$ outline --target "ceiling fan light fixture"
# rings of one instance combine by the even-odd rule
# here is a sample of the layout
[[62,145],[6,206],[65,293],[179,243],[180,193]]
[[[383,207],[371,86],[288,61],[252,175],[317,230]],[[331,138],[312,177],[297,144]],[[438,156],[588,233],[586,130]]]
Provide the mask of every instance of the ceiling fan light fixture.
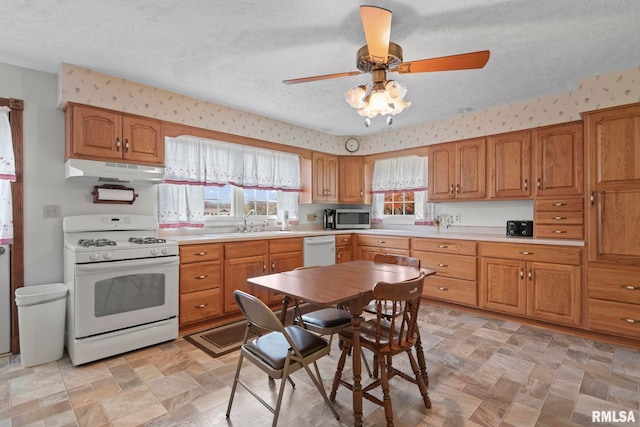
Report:
[[362,85],[348,91],[345,96],[346,101],[352,108],[356,108],[360,116],[369,118],[373,118],[379,115],[397,115],[412,104],[403,99],[407,92],[406,85],[392,80],[388,81],[376,81],[371,85],[364,86]]

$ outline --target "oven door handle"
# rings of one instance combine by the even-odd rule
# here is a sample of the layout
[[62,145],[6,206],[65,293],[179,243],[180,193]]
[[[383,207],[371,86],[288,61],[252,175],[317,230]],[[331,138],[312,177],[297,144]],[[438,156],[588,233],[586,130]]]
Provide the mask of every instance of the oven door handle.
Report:
[[169,265],[178,265],[179,261],[178,257],[169,257],[165,258],[145,259],[108,262],[102,262],[91,264],[76,264],[76,272],[91,272],[102,271],[100,272],[108,271],[112,266],[118,270],[152,266]]

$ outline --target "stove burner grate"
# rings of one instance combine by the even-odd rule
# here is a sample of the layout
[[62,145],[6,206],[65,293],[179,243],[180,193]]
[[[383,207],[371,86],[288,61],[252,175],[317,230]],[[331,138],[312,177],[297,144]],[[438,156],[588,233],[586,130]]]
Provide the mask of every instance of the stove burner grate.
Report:
[[116,246],[116,242],[108,239],[81,239],[78,241],[78,245],[82,247],[90,247],[94,246],[98,247],[105,246]]
[[131,243],[138,244],[149,244],[166,243],[166,240],[164,239],[153,237],[130,237],[128,241]]

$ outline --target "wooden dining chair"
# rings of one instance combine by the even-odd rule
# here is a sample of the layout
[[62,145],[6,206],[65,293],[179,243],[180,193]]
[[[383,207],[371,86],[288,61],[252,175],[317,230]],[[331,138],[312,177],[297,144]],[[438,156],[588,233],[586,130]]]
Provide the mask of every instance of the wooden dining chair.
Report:
[[[417,385],[426,408],[432,408],[427,388],[419,366],[414,357],[412,350],[419,338],[417,321],[425,275],[422,271],[417,278],[400,282],[378,282],[375,286],[373,292],[376,308],[376,318],[362,323],[359,336],[361,347],[367,348],[377,356],[381,376],[362,388],[364,398],[384,407],[388,426],[393,426],[393,415],[392,404],[389,392],[389,379],[398,376]],[[353,391],[353,385],[341,379],[347,355],[353,345],[353,328],[348,328],[339,332],[339,337],[344,343],[334,378],[330,399],[335,400],[337,389],[341,384]],[[412,376],[397,369],[392,365],[392,357],[404,352],[407,354],[413,374]],[[390,301],[391,317],[383,313],[383,301]],[[378,387],[382,387],[382,399],[373,395],[372,391]]]
[[[285,385],[291,374],[299,370],[304,369],[326,402],[336,419],[340,416],[327,396],[316,361],[329,354],[330,346],[327,340],[297,325],[284,326],[272,310],[256,297],[239,290],[234,290],[234,299],[246,318],[247,324],[229,400],[226,417],[229,418],[237,386],[240,385],[245,389],[274,414],[272,426],[276,427],[280,411]],[[272,379],[280,379],[281,381],[275,408],[271,406],[246,383],[240,377],[242,365],[245,358],[262,370]],[[249,342],[250,333],[255,328],[267,332]],[[312,363],[315,369],[315,376],[309,367]],[[292,387],[296,385],[291,381]]]
[[[351,326],[352,322],[352,314],[347,310],[336,307],[330,307],[320,308],[303,314],[300,308],[301,301],[294,299],[294,323],[321,336],[329,336],[329,343],[331,344],[334,335],[342,329]],[[372,376],[371,368],[363,355],[363,361],[369,376]],[[304,267],[299,267],[293,270],[298,270],[311,268],[315,268],[318,266],[306,266]]]

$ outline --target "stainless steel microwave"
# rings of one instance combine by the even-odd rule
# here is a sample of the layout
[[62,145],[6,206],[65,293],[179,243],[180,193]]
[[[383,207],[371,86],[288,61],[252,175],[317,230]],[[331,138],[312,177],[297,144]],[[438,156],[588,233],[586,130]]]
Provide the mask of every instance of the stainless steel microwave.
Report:
[[370,211],[365,209],[335,209],[335,229],[363,229],[370,228]]

